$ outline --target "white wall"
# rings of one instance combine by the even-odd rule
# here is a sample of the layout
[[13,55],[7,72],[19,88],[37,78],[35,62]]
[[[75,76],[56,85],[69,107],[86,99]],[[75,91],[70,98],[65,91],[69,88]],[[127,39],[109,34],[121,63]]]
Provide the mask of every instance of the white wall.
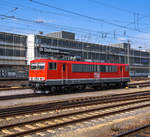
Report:
[[35,59],[35,44],[34,46],[35,41],[35,37],[32,33],[31,35],[28,35],[27,38],[27,65],[30,65],[30,61]]

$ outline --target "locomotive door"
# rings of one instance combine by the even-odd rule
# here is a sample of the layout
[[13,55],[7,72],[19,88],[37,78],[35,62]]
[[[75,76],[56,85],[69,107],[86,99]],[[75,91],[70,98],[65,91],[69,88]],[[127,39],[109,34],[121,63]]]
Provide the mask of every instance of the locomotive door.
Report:
[[120,73],[121,81],[123,81],[123,66],[120,66]]
[[67,65],[68,64],[64,63],[62,65],[62,78],[65,84],[66,84],[68,77],[68,70]]

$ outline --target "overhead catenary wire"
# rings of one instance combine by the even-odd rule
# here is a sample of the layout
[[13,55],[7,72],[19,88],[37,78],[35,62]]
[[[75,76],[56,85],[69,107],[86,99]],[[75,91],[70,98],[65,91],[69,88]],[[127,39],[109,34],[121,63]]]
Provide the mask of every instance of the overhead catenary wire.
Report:
[[[87,29],[85,29],[77,27],[73,27],[61,25],[56,24],[44,23],[46,22],[41,23],[35,20],[31,19],[32,20],[28,19],[29,18],[22,18],[22,16],[21,17],[22,19],[26,19],[31,21],[28,22],[29,23],[28,26],[29,24],[33,26],[34,26],[35,23],[39,25],[44,26],[48,28],[50,28],[48,27],[54,28],[58,30],[63,29],[72,30],[78,32],[85,33],[86,36],[89,32],[92,32],[93,37],[98,37],[98,35],[102,35],[99,37],[102,39],[110,39],[108,38],[113,39],[117,39],[117,37],[122,36],[124,36],[120,34],[119,35],[117,31],[115,34],[115,37],[112,36],[114,36],[113,33],[114,35],[113,31],[112,33],[108,33],[103,31],[98,31]],[[146,41],[150,39],[136,37],[132,36],[125,35],[127,36],[125,37],[134,38],[132,39],[146,40]],[[13,17],[8,19],[11,19],[21,21],[26,22],[27,21],[19,20],[20,19],[16,19],[20,17],[17,17],[17,18],[15,16],[10,16]],[[105,37],[101,36],[103,35],[106,34],[108,35]],[[28,24],[26,23],[24,23],[26,24]]]
[[113,32],[114,34],[114,31]]
[[[81,32],[85,31],[86,32],[92,32],[96,34],[99,34],[97,33],[104,35],[105,34],[106,37],[106,34],[114,35],[112,36],[115,37],[113,36],[117,37],[117,34],[119,36],[123,36],[119,34],[114,33],[116,34],[112,33],[105,33],[105,32],[101,31],[97,31],[86,29],[85,29],[78,27],[72,27],[60,25],[52,24],[53,23],[49,24],[51,23],[46,23],[42,22],[44,23],[36,22],[38,21],[22,18],[21,18],[13,16],[2,15],[0,14],[1,17],[6,17],[10,19],[14,19],[19,20],[25,22],[27,22],[35,24],[44,25],[45,27],[45,25],[49,27],[61,28],[65,29],[64,28],[68,29],[66,28],[70,28],[70,31],[72,29],[73,30],[77,30]],[[140,37],[137,37],[125,35],[128,37],[136,39],[140,39]],[[150,40],[150,39],[146,39],[142,38],[142,40]]]
[[28,5],[24,5],[20,4],[21,3],[15,3],[11,1],[11,2],[6,0],[2,0],[6,2],[5,3],[7,2],[8,4],[6,5],[10,7],[10,5],[15,5],[16,7],[16,4],[17,4],[20,9],[27,8],[33,11],[37,11],[41,13],[45,13],[52,14],[59,16],[67,17],[68,15],[67,14],[59,13],[51,11],[40,9],[36,7],[37,8],[33,7],[32,7]]
[[133,14],[134,11],[132,11],[128,9],[121,8],[107,3],[101,2],[103,1],[93,0],[87,0],[89,1],[103,6],[117,10],[123,12],[131,14]]
[[[138,31],[144,30],[144,28],[141,28],[140,25],[140,23],[143,27],[144,25],[145,24],[141,24],[141,20],[146,18],[150,17],[150,14],[141,13],[140,11],[140,13],[136,11],[132,11],[128,9],[121,8],[107,3],[105,2],[103,2],[99,0],[86,0],[96,4],[109,8],[110,8],[123,12],[128,13],[133,15],[133,22],[131,22],[124,26],[126,26],[126,27],[133,24],[134,25],[134,29]],[[116,29],[114,29],[108,32],[114,32],[118,30],[118,28]],[[127,30],[123,30],[123,34],[124,32],[125,31]]]
[[[68,26],[57,25],[53,24],[43,23],[39,23],[33,20],[19,18],[12,16],[0,15],[0,16],[7,17],[10,19],[16,19],[27,22],[31,23],[35,23],[41,25],[45,25],[49,27],[61,28],[65,29],[63,28],[68,28]],[[83,33],[83,29],[84,31],[88,31],[85,33],[88,33],[90,31],[92,32],[92,30],[87,30],[86,29],[84,30],[85,29],[75,27],[74,29],[72,26],[71,30],[72,29],[77,31],[78,28],[78,32]],[[144,39],[144,38],[129,36],[128,35],[125,37],[141,40],[139,39],[144,40],[149,41],[150,39],[145,39],[147,38]],[[97,31],[93,31],[92,35],[95,37],[97,36],[97,38],[99,34],[103,34],[104,32]],[[115,38],[114,35],[114,34],[110,33],[107,34],[110,34],[110,37],[107,36],[107,38],[114,38],[116,39],[117,37],[117,35],[120,36],[122,35],[116,34],[115,34]]]
[[115,26],[121,28],[127,29],[133,31],[145,33],[149,33],[150,32],[140,31],[142,30],[137,30],[133,28],[122,25],[107,21],[103,19],[90,16],[84,15],[85,14],[80,14],[80,13],[69,10],[68,10],[54,6],[46,3],[41,2],[34,0],[28,0],[39,5],[45,6],[51,8],[61,11],[63,11],[63,12],[78,16],[88,19],[96,21],[105,23],[109,25]]

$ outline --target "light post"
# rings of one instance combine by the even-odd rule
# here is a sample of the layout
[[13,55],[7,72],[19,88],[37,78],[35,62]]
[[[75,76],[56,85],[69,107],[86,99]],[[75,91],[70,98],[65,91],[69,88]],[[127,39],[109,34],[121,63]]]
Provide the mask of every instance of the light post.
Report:
[[82,61],[84,61],[84,45],[82,41]]
[[139,46],[138,48],[139,48],[139,54],[140,58],[139,56],[140,60],[140,61],[139,61],[141,65],[141,51],[140,49],[143,47]]
[[127,53],[127,64],[130,65],[130,41],[128,40]]

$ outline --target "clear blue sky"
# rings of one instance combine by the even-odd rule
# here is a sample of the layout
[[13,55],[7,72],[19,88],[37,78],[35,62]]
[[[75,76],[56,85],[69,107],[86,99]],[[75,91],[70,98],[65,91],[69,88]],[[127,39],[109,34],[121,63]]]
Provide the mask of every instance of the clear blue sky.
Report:
[[[98,43],[107,44],[125,42],[128,40],[130,40],[133,47],[143,46],[143,49],[150,48],[149,43],[150,45],[150,9],[150,1],[146,0],[85,0],[35,0],[44,4],[48,4],[48,6],[39,5],[29,0],[0,0],[0,15],[7,15],[5,16],[0,16],[0,31],[12,32],[24,34],[28,33],[32,33],[36,34],[40,31],[43,31],[45,33],[63,30],[74,32],[76,33],[77,39],[84,41]],[[78,14],[84,15],[89,17],[78,16],[70,13],[74,12]],[[54,6],[60,9],[53,8],[49,6]],[[69,10],[66,12],[62,11],[62,9]],[[21,19],[29,20],[28,22]],[[127,26],[127,28],[123,28],[123,26]],[[13,18],[16,17],[17,19]]]

